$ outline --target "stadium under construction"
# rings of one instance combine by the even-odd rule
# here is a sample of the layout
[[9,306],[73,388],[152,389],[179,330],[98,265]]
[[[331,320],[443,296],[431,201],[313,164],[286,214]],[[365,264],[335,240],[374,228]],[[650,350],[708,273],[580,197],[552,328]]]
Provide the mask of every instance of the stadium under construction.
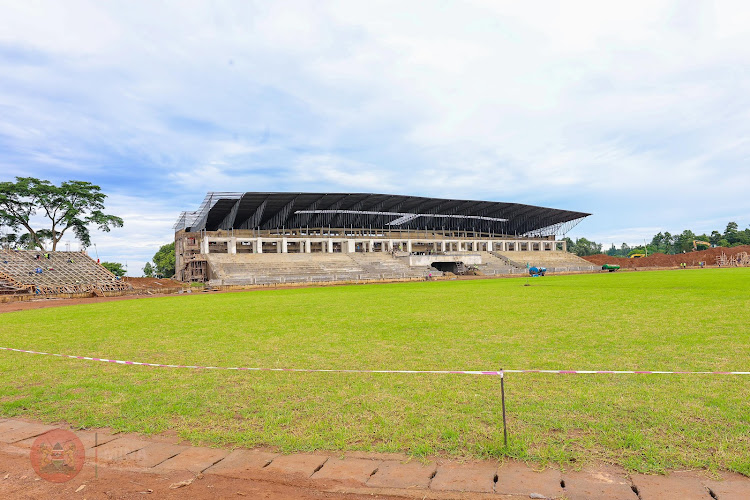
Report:
[[559,239],[590,214],[515,203],[446,199],[384,194],[330,193],[209,192],[198,210],[181,213],[175,225],[176,276],[178,280],[207,282],[213,285],[233,285],[411,279],[466,273],[500,275],[524,272],[529,265],[546,266],[549,272],[592,271],[598,268],[567,252],[565,242]]

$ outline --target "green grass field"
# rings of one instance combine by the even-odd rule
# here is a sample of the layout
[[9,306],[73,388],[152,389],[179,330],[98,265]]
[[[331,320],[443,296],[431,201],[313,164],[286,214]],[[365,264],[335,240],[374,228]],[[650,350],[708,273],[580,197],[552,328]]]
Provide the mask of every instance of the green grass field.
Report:
[[[428,282],[178,296],[16,312],[0,315],[0,346],[81,355],[163,363],[233,366],[321,368],[491,370],[506,368],[750,371],[750,269],[707,269],[564,276],[524,279]],[[27,417],[82,426],[151,433],[174,429],[183,437],[202,444],[275,447],[281,450],[364,450],[461,457],[512,457],[575,468],[592,461],[617,463],[636,471],[657,472],[674,468],[730,469],[750,476],[750,376],[706,375],[578,375],[508,374],[506,381],[510,442],[503,448],[499,378],[482,376],[201,371],[116,365],[0,351],[0,417]]]

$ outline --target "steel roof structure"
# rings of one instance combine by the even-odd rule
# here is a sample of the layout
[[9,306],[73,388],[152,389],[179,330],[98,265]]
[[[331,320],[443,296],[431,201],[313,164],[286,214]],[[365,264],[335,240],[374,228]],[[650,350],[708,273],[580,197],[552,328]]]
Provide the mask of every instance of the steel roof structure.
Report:
[[173,227],[175,231],[185,230],[189,232],[239,229],[262,230],[301,228],[370,228],[384,230],[462,231],[500,235],[545,236],[565,234],[584,218],[591,214],[522,204],[487,201],[461,200],[385,194],[351,193],[283,193],[261,192],[209,192],[197,211],[182,213]]

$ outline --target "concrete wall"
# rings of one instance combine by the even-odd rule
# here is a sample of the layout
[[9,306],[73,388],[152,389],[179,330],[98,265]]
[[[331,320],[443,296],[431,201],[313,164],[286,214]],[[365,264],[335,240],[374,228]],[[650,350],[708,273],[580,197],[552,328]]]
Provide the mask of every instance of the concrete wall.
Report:
[[403,259],[408,259],[409,265],[413,267],[418,266],[429,266],[434,262],[462,262],[466,265],[482,265],[482,259],[480,255],[476,254],[467,254],[463,255],[411,255]]

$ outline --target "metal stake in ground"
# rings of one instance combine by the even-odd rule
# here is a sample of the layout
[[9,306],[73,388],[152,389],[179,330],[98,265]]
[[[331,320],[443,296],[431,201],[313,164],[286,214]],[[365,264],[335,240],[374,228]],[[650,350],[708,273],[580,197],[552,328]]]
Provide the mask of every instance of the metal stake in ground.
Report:
[[501,389],[501,395],[502,409],[503,423],[504,443],[506,450],[508,445],[507,435],[506,414],[505,402],[504,385],[504,373],[503,368],[500,369]]

